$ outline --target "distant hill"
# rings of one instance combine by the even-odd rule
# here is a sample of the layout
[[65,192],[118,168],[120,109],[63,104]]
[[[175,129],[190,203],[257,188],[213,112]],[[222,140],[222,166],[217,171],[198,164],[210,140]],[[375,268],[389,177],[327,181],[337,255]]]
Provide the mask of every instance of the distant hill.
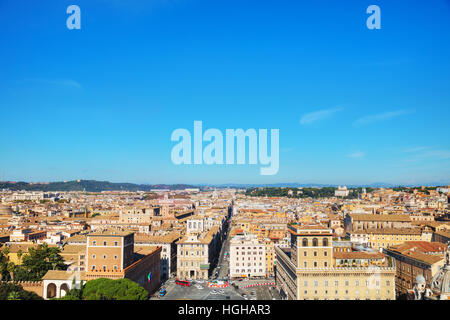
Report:
[[[86,180],[75,180],[73,181],[68,181],[41,183],[17,182],[0,182],[0,189],[7,189],[15,191],[19,190],[52,192],[53,191],[83,191],[90,192],[113,191],[149,191],[153,189],[158,189],[181,190],[187,188],[199,188],[203,190],[214,188],[244,188],[244,189],[261,187],[270,188],[321,188],[338,187],[338,185],[332,184],[302,183],[284,183],[262,184],[204,184],[200,185],[178,184],[144,184],[122,183],[115,183],[106,181]],[[377,188],[390,188],[402,186],[407,187],[434,186],[445,186],[449,184],[437,183],[430,183],[411,185],[395,185],[387,183],[379,182],[365,185],[345,185],[349,188],[358,188],[362,187]]]
[[42,184],[23,182],[0,182],[0,189],[7,189],[16,191],[18,190],[51,192],[52,191],[83,191],[90,192],[113,191],[149,191],[152,189],[168,189],[172,190],[190,188],[196,188],[192,185],[182,184],[166,185],[168,184],[157,184],[153,185],[147,184],[119,183],[114,183],[106,181],[86,180],[73,181],[41,183]]

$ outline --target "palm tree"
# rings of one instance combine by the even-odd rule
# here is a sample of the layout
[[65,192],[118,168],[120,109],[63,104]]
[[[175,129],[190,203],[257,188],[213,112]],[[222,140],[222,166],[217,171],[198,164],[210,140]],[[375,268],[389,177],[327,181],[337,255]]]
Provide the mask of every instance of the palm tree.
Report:
[[17,256],[19,260],[19,264],[21,264],[21,258],[23,254],[22,250],[20,248],[17,253]]
[[10,248],[7,246],[5,246],[3,250],[3,254],[7,257],[8,256],[10,252]]
[[18,292],[17,291],[14,291],[10,292],[8,296],[8,300],[20,300],[20,296]]
[[13,262],[9,262],[7,265],[7,270],[10,274],[10,276],[13,283],[14,281],[14,276],[15,264]]

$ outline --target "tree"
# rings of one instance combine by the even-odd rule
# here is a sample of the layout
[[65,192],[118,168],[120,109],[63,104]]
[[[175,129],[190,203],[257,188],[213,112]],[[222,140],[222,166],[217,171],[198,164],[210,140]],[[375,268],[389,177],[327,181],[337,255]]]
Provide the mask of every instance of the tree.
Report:
[[24,290],[21,286],[16,284],[10,283],[0,282],[0,300],[43,300],[43,298],[36,294],[36,293]]
[[128,279],[119,279],[115,280],[104,278],[99,278],[99,279],[88,281],[84,287],[82,295],[83,300],[148,300],[148,292],[142,287],[138,284]]
[[9,293],[8,296],[8,300],[20,300],[20,295],[17,291],[13,291]]
[[9,249],[10,248],[6,247],[1,251],[0,252],[0,281],[7,279],[8,275],[8,267],[9,259],[8,255],[9,253]]
[[23,255],[22,260],[22,264],[16,268],[15,276],[18,281],[40,281],[45,274],[46,274],[48,270],[64,270],[68,268],[64,263],[63,258],[59,255],[60,249],[56,247],[50,247],[45,243],[40,245],[36,248],[31,248],[28,250],[28,254]]
[[19,260],[19,263],[21,263],[21,258],[23,254],[22,250],[20,248],[17,253],[17,256]]
[[9,272],[11,281],[15,282],[14,281],[14,272],[16,267],[14,263],[13,262],[9,262],[7,265],[7,271]]

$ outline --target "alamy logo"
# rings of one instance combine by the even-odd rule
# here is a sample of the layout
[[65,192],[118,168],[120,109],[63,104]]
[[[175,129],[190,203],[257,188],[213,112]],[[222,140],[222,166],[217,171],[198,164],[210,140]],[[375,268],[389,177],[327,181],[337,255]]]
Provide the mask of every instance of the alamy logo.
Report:
[[[254,129],[226,129],[225,136],[225,163],[224,160],[224,150],[223,135],[220,130],[212,128],[206,130],[203,134],[202,121],[194,121],[193,150],[193,161],[192,163],[191,140],[191,133],[186,129],[181,128],[173,131],[171,137],[171,141],[180,142],[174,146],[171,153],[172,162],[177,165],[184,164],[188,165],[191,164],[199,165],[203,164],[210,165],[214,164],[221,165],[231,165],[235,164],[235,140],[236,142],[236,164],[246,164],[246,141],[248,137],[248,164],[255,165],[259,163],[266,166],[260,168],[260,175],[275,175],[279,169],[279,129],[271,129],[270,156],[268,153],[268,129],[259,129],[258,132]],[[210,142],[210,143],[203,148],[203,142]]]
[[381,29],[381,11],[379,6],[375,5],[371,5],[367,8],[366,12],[367,14],[371,14],[367,19],[366,24],[368,29],[372,30],[375,29]]
[[66,12],[68,14],[72,14],[67,18],[66,22],[66,25],[69,30],[77,29],[81,29],[81,11],[79,6],[75,5],[71,5],[67,7]]

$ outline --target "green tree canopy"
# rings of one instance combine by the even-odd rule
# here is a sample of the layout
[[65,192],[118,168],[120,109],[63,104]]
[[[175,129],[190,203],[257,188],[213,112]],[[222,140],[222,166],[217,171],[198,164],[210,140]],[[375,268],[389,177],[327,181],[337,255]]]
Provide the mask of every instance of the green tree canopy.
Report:
[[15,280],[20,281],[40,281],[45,274],[50,270],[64,270],[68,267],[64,263],[64,261],[60,254],[60,249],[56,247],[50,247],[45,243],[35,248],[29,248],[28,253],[22,256],[22,265],[16,267],[15,272]]
[[0,300],[44,300],[40,296],[33,292],[27,291],[23,289],[20,285],[18,285],[11,283],[0,282]]
[[148,292],[142,287],[138,284],[128,279],[119,279],[115,280],[104,278],[99,278],[99,279],[88,281],[84,287],[82,295],[83,300],[148,300]]

